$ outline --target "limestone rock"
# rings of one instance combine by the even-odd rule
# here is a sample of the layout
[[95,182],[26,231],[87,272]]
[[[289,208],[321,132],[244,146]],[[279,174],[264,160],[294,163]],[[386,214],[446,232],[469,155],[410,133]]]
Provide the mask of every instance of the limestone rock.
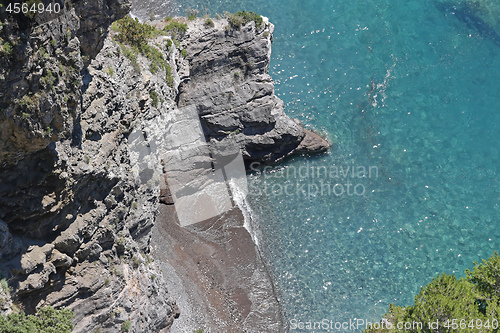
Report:
[[47,259],[51,254],[54,248],[54,244],[45,244],[44,246],[40,247],[36,245],[30,247],[27,251],[21,258],[21,274],[27,274],[31,272],[39,266],[46,264]]
[[214,29],[207,30],[203,25],[203,20],[196,21],[188,31],[188,36],[186,41],[189,67],[189,77],[184,77],[179,89],[179,107],[195,106],[199,114],[207,141],[211,141],[221,151],[235,146],[242,149],[243,156],[247,161],[276,162],[295,152],[311,152],[326,151],[329,147],[324,140],[312,140],[314,136],[307,132],[285,114],[283,102],[274,94],[274,87],[272,79],[268,73],[270,61],[272,37],[274,26],[265,17],[263,26],[258,29],[253,21],[238,29],[230,28],[226,20],[216,20]]
[[306,129],[304,130],[306,135],[300,144],[296,149],[295,152],[300,153],[306,153],[306,154],[326,152],[330,147],[330,145],[327,141],[317,134],[311,131]]
[[[162,137],[164,133],[145,133],[175,105],[175,90],[165,82],[165,72],[156,76],[148,71],[149,61],[141,56],[139,60],[144,72],[136,73],[116,42],[106,37],[110,23],[126,14],[131,3],[127,0],[92,0],[85,2],[68,2],[62,15],[49,22],[23,22],[29,25],[22,28],[15,16],[7,19],[2,32],[10,35],[3,41],[20,42],[26,49],[14,51],[10,57],[0,57],[0,104],[4,104],[0,116],[0,271],[18,273],[13,278],[14,293],[26,310],[32,312],[41,306],[71,307],[75,313],[75,332],[90,332],[99,330],[118,332],[123,321],[130,319],[133,323],[130,332],[155,332],[170,326],[178,312],[177,306],[163,285],[159,268],[152,263],[136,266],[132,258],[148,251],[151,228],[155,220],[159,192],[158,183],[160,171],[152,172],[156,167],[154,152],[148,151],[138,159],[134,152],[139,151],[130,135],[136,128],[141,135],[138,147],[154,146],[157,142],[146,139],[147,135]],[[13,233],[26,237],[38,244],[27,250]],[[153,105],[150,96],[152,89],[157,92],[160,106]],[[119,242],[127,245],[119,255],[115,250]],[[175,61],[172,54],[169,60],[175,73]],[[120,316],[113,317],[116,309],[123,309]],[[103,70],[114,69],[114,76]]]
[[54,243],[56,248],[60,251],[69,254],[73,255],[81,244],[81,240],[79,236],[72,233],[69,229],[68,232],[64,232],[64,233],[57,237]]
[[166,174],[164,178],[164,179],[160,186],[160,194],[159,199],[160,203],[168,205],[170,205],[174,204],[173,197],[172,199],[172,194],[168,185],[167,176]]
[[102,251],[102,247],[98,244],[94,242],[93,242],[85,244],[86,245],[81,248],[75,253],[75,257],[80,261],[88,260],[91,261],[96,260],[99,258],[100,254]]
[[57,249],[54,249],[51,256],[50,261],[56,268],[60,267],[67,268],[71,266],[73,262],[73,259],[67,255],[58,251]]
[[12,313],[13,305],[9,289],[8,288],[4,289],[3,286],[0,289],[0,315],[5,316],[11,313]]
[[44,264],[40,272],[35,272],[27,276],[26,280],[19,282],[18,293],[20,294],[24,294],[32,292],[43,288],[48,281],[51,274],[56,272],[56,268],[53,264],[49,262]]
[[0,260],[4,260],[8,259],[17,254],[21,251],[22,245],[20,239],[15,237],[11,234],[7,224],[0,219]]

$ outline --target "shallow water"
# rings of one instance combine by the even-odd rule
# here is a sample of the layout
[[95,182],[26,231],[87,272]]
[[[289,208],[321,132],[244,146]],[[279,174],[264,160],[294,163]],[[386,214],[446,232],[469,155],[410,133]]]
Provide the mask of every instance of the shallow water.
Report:
[[[268,17],[276,25],[270,72],[276,83],[276,93],[284,101],[289,115],[326,134],[334,144],[328,155],[310,158],[294,157],[279,167],[249,175],[251,205],[260,218],[263,236],[288,320],[317,321],[324,319],[341,322],[356,318],[379,321],[390,303],[410,305],[419,288],[441,272],[462,274],[473,262],[489,256],[498,248],[500,207],[500,109],[500,47],[489,35],[460,20],[450,11],[440,10],[434,1],[357,0],[335,1],[222,0],[202,2],[210,12],[252,10]],[[188,6],[201,8],[201,2],[186,0],[176,12],[182,14]],[[173,13],[164,6],[159,16],[166,16]]]

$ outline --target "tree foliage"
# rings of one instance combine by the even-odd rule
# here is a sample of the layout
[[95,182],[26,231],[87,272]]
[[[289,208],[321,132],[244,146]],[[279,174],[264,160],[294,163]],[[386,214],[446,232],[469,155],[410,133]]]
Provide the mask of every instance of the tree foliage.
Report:
[[[141,71],[137,61],[137,54],[141,53],[151,61],[149,69],[154,74],[161,69],[167,71],[168,63],[165,59],[162,52],[155,47],[148,44],[148,39],[163,34],[163,32],[146,23],[140,23],[139,21],[128,16],[126,16],[112,24],[112,30],[118,33],[116,39],[120,45],[124,54],[132,63],[136,71]],[[124,44],[130,45],[131,49],[127,48]]]
[[6,317],[0,316],[0,333],[70,333],[74,327],[71,321],[73,314],[72,310],[65,309],[57,310],[50,306],[48,307],[40,308],[36,314],[37,315],[26,315],[23,313],[12,313]]
[[176,21],[178,20],[174,20],[170,19],[163,29],[163,31],[167,33],[175,39],[181,38],[187,31],[188,28],[187,23]]
[[[453,275],[448,275],[444,273],[425,286],[415,298],[414,306],[401,307],[390,304],[388,312],[384,316],[383,322],[391,324],[383,325],[375,325],[365,330],[366,333],[379,332],[464,332],[497,332],[500,320],[500,257],[496,251],[488,260],[483,260],[481,264],[475,262],[473,271],[466,270],[466,278],[457,278]],[[414,323],[421,323],[422,325],[409,325]],[[400,328],[407,324],[408,328]],[[439,325],[430,325],[437,322]]]
[[159,35],[159,30],[152,26],[146,23],[141,23],[136,19],[129,16],[126,16],[121,19],[117,21],[115,26],[119,32],[118,36],[116,37],[118,41],[122,42],[137,48],[142,49],[147,43],[147,39]]
[[242,26],[246,25],[249,21],[254,21],[257,29],[261,28],[263,24],[263,21],[262,16],[259,15],[254,12],[250,11],[246,12],[247,11],[240,11],[238,12],[233,14],[229,14],[228,19],[231,26],[237,29],[241,29]]
[[467,279],[475,284],[475,290],[479,299],[486,300],[491,297],[500,298],[500,257],[496,251],[488,260],[483,260],[480,264],[474,261],[474,267],[472,272],[467,269],[466,271]]

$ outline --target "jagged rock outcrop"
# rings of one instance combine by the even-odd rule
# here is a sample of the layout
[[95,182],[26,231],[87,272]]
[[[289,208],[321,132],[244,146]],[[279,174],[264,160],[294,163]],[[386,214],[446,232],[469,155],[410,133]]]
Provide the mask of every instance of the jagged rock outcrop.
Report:
[[213,28],[205,26],[203,20],[196,21],[190,28],[184,42],[187,48],[187,59],[190,68],[182,78],[178,100],[179,107],[193,105],[197,108],[207,140],[220,147],[238,147],[242,149],[244,159],[248,161],[276,162],[295,152],[301,143],[300,152],[312,153],[326,151],[330,145],[314,133],[309,132],[307,142],[302,142],[307,133],[300,124],[295,122],[285,114],[283,102],[274,93],[274,87],[272,79],[268,73],[270,61],[272,37],[274,26],[264,17],[264,23],[258,28],[253,20],[239,29],[231,27],[226,20],[216,21]]

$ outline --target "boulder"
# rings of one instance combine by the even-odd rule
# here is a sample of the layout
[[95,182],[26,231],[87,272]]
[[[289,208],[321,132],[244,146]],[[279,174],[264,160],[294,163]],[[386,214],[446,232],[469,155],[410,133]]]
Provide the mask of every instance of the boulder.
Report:
[[26,253],[22,255],[21,260],[21,274],[29,274],[38,267],[46,263],[47,259],[51,254],[54,248],[53,244],[48,243],[41,247],[36,245],[29,247]]

